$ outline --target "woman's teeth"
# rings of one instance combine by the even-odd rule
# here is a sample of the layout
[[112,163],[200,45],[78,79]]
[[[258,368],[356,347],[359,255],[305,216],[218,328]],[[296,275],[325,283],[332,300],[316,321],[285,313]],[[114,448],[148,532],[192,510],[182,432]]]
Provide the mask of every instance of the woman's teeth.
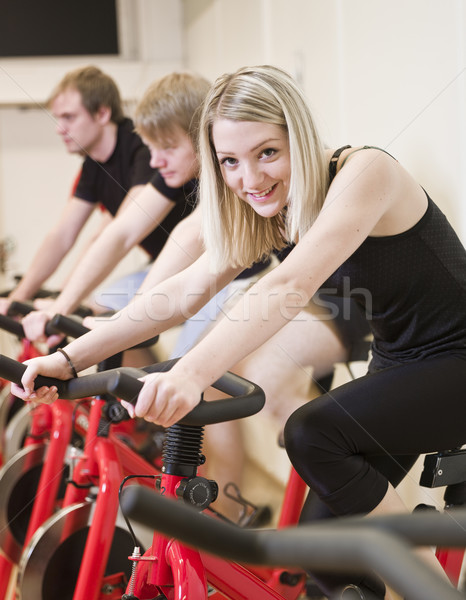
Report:
[[271,192],[273,188],[273,186],[271,186],[271,187],[264,191],[260,193],[254,193],[250,194],[252,195],[259,198],[265,196]]

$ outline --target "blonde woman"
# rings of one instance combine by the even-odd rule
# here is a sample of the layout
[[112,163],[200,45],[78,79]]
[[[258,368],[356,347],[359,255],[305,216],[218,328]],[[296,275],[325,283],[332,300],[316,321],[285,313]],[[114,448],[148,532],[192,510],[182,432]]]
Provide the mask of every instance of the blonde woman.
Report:
[[[120,315],[117,324],[109,324],[64,348],[77,371],[100,360],[103,347],[108,355],[121,348],[121,338],[132,345],[177,323],[184,308],[194,311],[252,262],[292,242],[295,246],[281,264],[259,280],[228,313],[169,373],[147,376],[135,410],[136,415],[167,426],[182,418],[199,401],[200,393],[228,369],[279,332],[296,317],[320,288],[335,287],[339,294],[350,294],[370,312],[370,323],[374,338],[368,375],[324,395],[294,412],[285,429],[286,447],[294,466],[334,515],[398,512],[406,509],[387,478],[372,465],[371,456],[411,455],[460,446],[466,441],[463,424],[466,413],[464,394],[466,379],[466,252],[449,224],[429,196],[392,156],[375,147],[326,149],[320,139],[302,93],[288,74],[272,66],[245,68],[217,80],[206,99],[200,126],[200,195],[204,217],[205,254],[189,268],[156,287]],[[15,386],[14,394],[49,402],[56,398],[56,389],[32,389],[37,373],[69,379],[73,370],[62,354],[31,360],[23,378],[24,392]],[[390,597],[381,585],[347,579],[348,593],[357,592],[361,598]],[[322,579],[323,589],[330,594],[343,582]],[[437,417],[440,403],[443,417],[441,429]],[[425,558],[436,564],[431,551]]]

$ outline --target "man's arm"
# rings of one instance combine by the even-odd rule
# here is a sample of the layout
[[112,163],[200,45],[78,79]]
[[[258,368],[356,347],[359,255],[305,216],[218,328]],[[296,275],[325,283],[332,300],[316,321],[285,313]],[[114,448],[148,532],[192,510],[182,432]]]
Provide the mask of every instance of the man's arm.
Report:
[[105,279],[130,250],[140,242],[164,220],[167,215],[174,207],[174,203],[166,198],[155,189],[150,183],[144,186],[135,186],[129,191],[116,216],[86,252],[51,309],[55,313],[70,314],[83,299]]
[[[116,314],[113,319],[105,321],[98,327],[71,342],[65,349],[78,372],[97,363],[106,357],[127,349],[165,331],[170,328],[181,323],[194,314],[217,292],[238,275],[242,268],[227,268],[223,272],[215,274],[211,273],[208,257],[204,254],[188,268],[161,283]],[[28,361],[30,367],[23,381],[27,389],[20,392],[19,397],[26,399],[31,392],[32,381],[37,373],[66,379],[70,377],[69,366],[59,352],[55,354]]]
[[43,241],[27,271],[16,288],[11,293],[8,299],[0,309],[1,312],[6,312],[10,302],[14,300],[23,301],[31,299],[43,284],[55,271],[63,259],[72,247],[94,208],[93,204],[72,196],[67,203],[58,221],[49,232]]
[[74,264],[67,275],[61,286],[62,290],[67,285],[69,281],[72,277],[74,271],[77,267],[91,246],[98,238],[102,233],[105,228],[113,221],[113,217],[106,209],[102,209],[97,211],[101,214],[99,214],[99,221],[96,228],[92,232],[92,233],[86,241],[85,245],[81,250]]
[[201,233],[201,213],[199,204],[191,214],[178,223],[171,233],[162,250],[156,259],[138,291],[138,294],[142,293],[175,274],[183,270],[193,263],[203,254],[204,250]]

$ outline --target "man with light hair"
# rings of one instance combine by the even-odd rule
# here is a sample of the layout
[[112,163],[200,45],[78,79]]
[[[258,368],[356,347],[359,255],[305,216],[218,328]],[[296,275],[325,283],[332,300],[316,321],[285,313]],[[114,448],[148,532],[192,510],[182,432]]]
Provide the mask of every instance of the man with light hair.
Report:
[[[81,171],[60,216],[45,237],[29,267],[16,288],[0,304],[0,312],[6,313],[12,300],[25,301],[31,299],[54,272],[71,249],[92,213],[99,205],[104,208],[102,223],[98,235],[118,211],[121,205],[136,199],[155,171],[150,166],[149,152],[134,129],[132,121],[124,116],[119,89],[113,79],[96,67],[88,66],[67,73],[52,92],[48,104],[56,123],[57,133],[61,136],[68,152],[81,155],[83,159]],[[144,240],[141,245],[149,250],[149,240]]]

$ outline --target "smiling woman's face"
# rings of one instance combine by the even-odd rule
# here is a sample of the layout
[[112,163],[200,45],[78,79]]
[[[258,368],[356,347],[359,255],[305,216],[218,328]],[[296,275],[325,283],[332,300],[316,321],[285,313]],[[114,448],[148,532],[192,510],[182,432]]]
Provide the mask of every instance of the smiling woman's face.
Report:
[[244,121],[235,121],[227,119],[218,119],[213,123],[212,136],[215,149],[225,183],[235,194],[250,205],[256,213],[264,217],[273,217],[283,209],[287,202],[291,169],[288,137],[286,131],[281,127],[267,123]]

